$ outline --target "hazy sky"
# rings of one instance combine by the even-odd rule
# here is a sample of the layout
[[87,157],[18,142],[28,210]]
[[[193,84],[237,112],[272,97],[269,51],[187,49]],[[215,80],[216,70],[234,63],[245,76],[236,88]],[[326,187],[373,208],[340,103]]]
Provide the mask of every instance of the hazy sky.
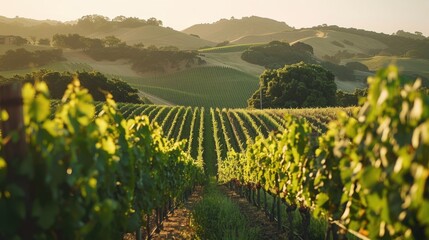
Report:
[[163,21],[164,25],[180,30],[197,23],[211,23],[223,18],[250,16],[252,15],[270,18],[285,22],[289,25],[297,28],[314,26],[325,23],[347,27],[362,28],[379,32],[392,33],[400,29],[411,32],[420,31],[429,37],[429,0],[297,0],[293,1],[283,0],[218,0],[212,1],[194,0],[64,0],[0,0],[0,15],[10,17],[17,16],[38,19],[75,20],[85,15],[98,14],[112,18],[119,15],[130,17],[148,18],[153,17]]

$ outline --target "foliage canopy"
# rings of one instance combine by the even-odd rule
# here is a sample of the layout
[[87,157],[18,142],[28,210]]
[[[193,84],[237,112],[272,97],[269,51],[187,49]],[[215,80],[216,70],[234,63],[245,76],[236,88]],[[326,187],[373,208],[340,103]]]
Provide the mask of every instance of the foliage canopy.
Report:
[[265,70],[260,77],[260,87],[252,96],[248,101],[248,107],[259,108],[261,104],[260,96],[262,95],[262,108],[285,108],[308,107],[323,107],[335,105],[335,95],[337,88],[334,79],[334,75],[329,71],[321,67],[320,65],[308,64],[302,62],[291,65],[287,65],[282,68],[271,70]]

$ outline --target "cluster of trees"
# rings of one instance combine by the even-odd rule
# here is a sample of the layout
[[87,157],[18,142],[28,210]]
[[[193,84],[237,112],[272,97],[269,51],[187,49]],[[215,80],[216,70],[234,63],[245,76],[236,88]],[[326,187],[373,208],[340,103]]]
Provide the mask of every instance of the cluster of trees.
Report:
[[151,46],[147,48],[143,48],[134,46],[122,45],[99,48],[93,48],[85,51],[86,54],[97,61],[104,60],[108,60],[112,61],[120,59],[128,59],[132,63],[132,67],[135,71],[142,72],[163,72],[169,69],[179,70],[182,66],[189,67],[196,64],[202,64],[206,63],[202,59],[198,57],[198,53],[194,51],[180,51],[175,47],[170,47],[158,48],[154,46]]
[[[354,69],[349,67],[337,64],[340,61],[322,61],[316,60],[313,56],[314,51],[312,46],[301,42],[297,42],[290,46],[287,42],[273,41],[268,44],[252,47],[242,53],[241,58],[246,61],[255,64],[263,66],[267,68],[274,69],[280,68],[284,66],[300,62],[303,62],[311,64],[319,64],[333,73],[337,77],[342,80],[355,81],[355,78],[353,72]],[[342,56],[348,52],[343,51],[338,53],[338,54]]]
[[100,48],[104,47],[104,42],[100,39],[95,39],[87,38],[78,34],[55,34],[52,39],[53,45],[59,47],[63,48],[78,49],[83,49]]
[[122,15],[114,18],[110,20],[109,18],[101,15],[88,15],[81,17],[78,21],[76,26],[82,29],[89,30],[99,30],[101,29],[106,30],[114,28],[133,28],[145,26],[162,26],[162,21],[152,17],[146,20],[135,17],[126,17]]
[[23,48],[21,48],[14,50],[8,50],[5,54],[0,56],[0,70],[13,70],[22,68],[35,67],[43,66],[50,63],[64,60],[63,53],[61,49],[46,50],[39,50],[32,52],[27,50]]
[[356,79],[354,75],[353,69],[347,67],[343,65],[336,64],[328,61],[323,61],[319,63],[325,68],[332,72],[336,77],[342,80],[351,81],[355,81]]
[[349,62],[345,64],[346,67],[353,70],[363,71],[368,72],[370,71],[368,67],[364,64],[359,62]]
[[52,23],[52,21],[35,21],[34,25],[30,26],[26,23],[27,19],[17,18],[12,21],[4,22],[0,22],[0,35],[5,35],[32,36],[35,38],[47,38],[59,33],[62,34],[66,34],[75,33],[83,35],[90,34],[99,31],[110,31],[119,28],[133,28],[145,26],[162,26],[163,22],[155,18],[141,19],[134,17],[130,17],[118,16],[112,19],[99,15],[87,15],[78,19],[76,24],[58,22]]
[[353,106],[357,106],[359,105],[359,101],[362,97],[366,97],[367,95],[368,90],[366,89],[355,89],[355,91],[351,93],[340,90],[339,89],[336,93],[336,106],[344,107]]
[[38,44],[40,45],[49,46],[51,44],[51,40],[48,38],[41,38],[38,40]]
[[108,79],[106,76],[99,72],[78,72],[74,73],[66,72],[59,72],[48,70],[42,70],[24,75],[17,75],[9,79],[0,79],[0,81],[16,81],[29,82],[33,83],[37,80],[44,80],[48,86],[51,97],[55,99],[61,99],[68,85],[74,78],[78,78],[80,80],[80,84],[89,91],[95,101],[106,101],[106,93],[109,92],[117,102],[142,103],[143,102],[138,95],[138,90],[131,87],[128,83],[116,78]]
[[287,64],[292,64],[303,61],[306,62],[312,62],[313,56],[312,58],[313,49],[310,45],[303,43],[299,43],[291,45],[289,43],[277,41],[273,41],[268,44],[257,46],[252,47],[247,50],[243,52],[241,58],[247,62],[267,67],[272,69],[281,67]]
[[[8,36],[11,40],[11,42],[10,43],[17,46],[21,46],[27,44],[28,44],[28,40],[20,36]],[[0,26],[1,28],[1,24]]]
[[[264,71],[260,77],[260,85],[258,90],[248,100],[248,106],[252,108],[283,108],[321,107],[335,106],[336,102],[336,95],[337,87],[332,73],[319,65],[311,64],[301,62],[293,65],[287,65],[282,68],[276,69],[268,69]],[[262,105],[261,103],[262,96]]]
[[95,60],[99,61],[104,60],[114,61],[120,59],[129,59],[133,66],[133,69],[139,72],[149,72],[151,71],[162,72],[168,69],[179,69],[183,66],[188,67],[195,64],[202,64],[206,63],[202,59],[198,57],[198,53],[194,51],[180,51],[176,46],[169,46],[158,48],[154,46],[145,47],[142,43],[131,46],[128,45],[115,36],[108,36],[103,39],[93,39],[84,37],[77,34],[70,34],[66,35],[62,34],[56,34],[53,38],[54,46],[75,49],[82,49],[89,56]]
[[415,39],[419,39],[421,40],[426,38],[423,34],[422,32],[417,31],[413,33],[404,31],[405,30],[399,30],[393,35],[404,37]]
[[351,53],[346,50],[341,50],[339,51],[333,55],[324,55],[322,58],[322,59],[333,63],[338,64],[340,63],[342,59],[347,59],[355,57],[362,58],[370,57],[370,55],[361,53]]

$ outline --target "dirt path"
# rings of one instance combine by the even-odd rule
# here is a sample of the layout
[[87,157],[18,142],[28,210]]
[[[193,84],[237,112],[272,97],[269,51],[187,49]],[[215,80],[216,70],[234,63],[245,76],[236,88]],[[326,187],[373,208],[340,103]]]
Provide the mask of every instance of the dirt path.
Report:
[[292,45],[298,42],[303,42],[310,39],[317,38],[326,38],[328,37],[328,33],[327,32],[317,31],[318,32],[314,35],[316,36],[311,36],[299,39],[294,41],[289,44]]
[[161,232],[154,235],[151,239],[194,239],[195,233],[192,228],[190,224],[192,210],[195,205],[202,197],[202,191],[203,191],[202,187],[196,187],[196,189],[185,204],[181,207],[175,210],[173,214],[169,215],[167,220],[165,220],[163,224],[163,228]]
[[260,233],[259,239],[264,240],[276,240],[287,239],[286,232],[281,232],[277,230],[277,226],[275,222],[270,222],[263,211],[257,209],[257,207],[249,204],[245,198],[241,197],[233,191],[228,189],[226,186],[220,186],[220,190],[239,206],[241,212],[249,221],[252,227],[259,227]]

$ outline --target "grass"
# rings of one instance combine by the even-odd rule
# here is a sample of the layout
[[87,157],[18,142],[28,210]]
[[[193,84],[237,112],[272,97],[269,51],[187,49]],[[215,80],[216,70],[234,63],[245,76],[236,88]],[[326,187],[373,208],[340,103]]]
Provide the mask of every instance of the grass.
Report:
[[383,68],[391,64],[395,64],[399,70],[405,73],[410,73],[419,74],[425,77],[429,78],[429,60],[423,59],[416,59],[403,57],[381,56],[374,56],[376,57],[367,58],[353,59],[349,61],[358,61],[368,66],[369,69],[374,71],[375,70]]
[[219,47],[206,48],[198,50],[198,52],[203,53],[223,53],[238,52],[242,52],[246,50],[250,47],[261,45],[266,43],[253,43],[249,44],[237,44]]
[[225,107],[247,107],[247,100],[257,88],[258,84],[258,78],[232,68],[213,66],[193,68],[172,74],[161,75],[150,77],[125,77],[123,79],[135,87],[145,92],[152,94],[179,105],[192,106],[201,106],[208,107],[212,106]]
[[[354,92],[356,88],[358,88],[362,89],[366,87],[366,85],[364,81],[343,81],[337,80],[335,81],[338,90],[342,90],[348,92]],[[362,76],[361,76],[363,80],[366,77]]]
[[249,63],[241,59],[242,52],[230,52],[222,53],[210,52],[208,53],[204,53],[203,56],[204,60],[207,62],[207,66],[220,66],[232,68],[237,70],[259,78],[259,77],[265,69],[265,67],[254,64]]
[[[281,204],[281,213],[282,225],[287,227],[288,231],[293,231],[295,236],[300,236],[302,232],[301,216],[298,209],[297,209],[291,213],[293,220],[292,226],[289,225],[288,218],[286,211],[286,206],[283,204]],[[309,239],[323,239],[328,225],[327,219],[315,218],[312,214],[310,219],[309,234]],[[271,207],[274,200],[273,196],[269,194],[266,194],[267,198],[267,207],[271,212]],[[261,190],[261,205],[263,210],[264,200],[263,195]]]
[[202,200],[194,207],[193,214],[193,219],[192,221],[195,227],[197,235],[201,239],[240,239],[247,240],[258,239],[259,229],[249,227],[248,221],[240,212],[238,206],[220,192],[213,178],[206,186]]
[[294,31],[287,31],[271,33],[267,34],[255,35],[250,35],[244,36],[232,42],[232,43],[237,44],[243,44],[258,43],[262,42],[267,43],[272,41],[275,40],[283,41],[291,43],[297,41],[301,41],[305,39],[310,38],[316,37],[317,31],[313,30],[296,30]]
[[[306,39],[302,41],[310,45],[314,48],[314,53],[317,57],[322,58],[325,54],[331,56],[335,54],[339,51],[343,51],[345,50],[351,53],[367,53],[374,49],[382,49],[386,48],[386,45],[374,39],[354,34],[330,30],[325,31],[319,31],[324,34],[316,37]],[[342,43],[344,42],[344,39],[354,44],[352,45],[344,45],[344,48],[337,46],[332,44],[333,40]]]

